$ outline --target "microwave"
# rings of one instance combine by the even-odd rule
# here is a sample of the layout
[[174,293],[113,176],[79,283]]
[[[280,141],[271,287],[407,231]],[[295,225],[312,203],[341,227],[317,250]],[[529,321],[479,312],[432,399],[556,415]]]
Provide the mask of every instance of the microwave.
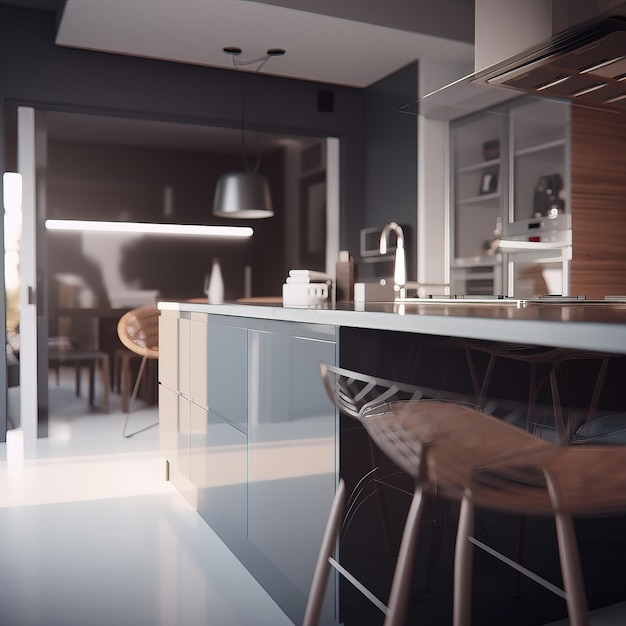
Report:
[[387,245],[387,251],[384,255],[380,253],[380,239],[384,226],[378,226],[361,229],[360,234],[360,255],[363,261],[367,263],[393,260],[395,256],[396,245]]

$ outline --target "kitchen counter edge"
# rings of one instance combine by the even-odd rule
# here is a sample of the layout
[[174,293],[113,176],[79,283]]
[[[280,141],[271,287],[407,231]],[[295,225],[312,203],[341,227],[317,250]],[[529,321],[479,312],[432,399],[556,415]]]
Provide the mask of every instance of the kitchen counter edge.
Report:
[[[378,310],[346,310],[330,307],[291,307],[229,303],[216,305],[200,303],[161,301],[157,307],[162,311],[191,312],[260,319],[350,327],[495,341],[500,341],[578,349],[626,355],[626,323],[620,323],[591,320],[542,319],[538,316],[521,318],[516,316],[514,311],[505,313],[509,317],[495,317],[479,307],[468,307],[449,310],[439,309],[410,309],[400,313],[396,305],[389,303],[387,309],[378,305]],[[557,305],[551,305],[555,314]]]

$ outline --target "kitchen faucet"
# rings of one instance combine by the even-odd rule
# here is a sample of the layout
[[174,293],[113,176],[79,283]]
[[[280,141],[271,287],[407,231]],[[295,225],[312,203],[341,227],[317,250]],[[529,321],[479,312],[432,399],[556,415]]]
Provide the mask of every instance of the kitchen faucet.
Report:
[[402,227],[395,222],[391,222],[383,227],[380,238],[380,254],[387,254],[387,244],[388,236],[391,231],[395,232],[396,236],[395,266],[394,269],[394,290],[396,292],[396,298],[406,298],[406,261],[404,245],[404,237]]

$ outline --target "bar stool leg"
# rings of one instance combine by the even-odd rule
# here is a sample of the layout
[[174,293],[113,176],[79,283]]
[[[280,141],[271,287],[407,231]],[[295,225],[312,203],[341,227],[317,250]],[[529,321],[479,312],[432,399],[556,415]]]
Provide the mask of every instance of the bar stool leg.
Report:
[[473,546],[469,540],[474,531],[474,508],[471,496],[466,494],[462,498],[458,524],[454,564],[454,595],[453,622],[454,626],[469,626],[471,622],[471,587],[473,560]]
[[423,503],[423,491],[420,483],[416,486],[406,520],[388,603],[388,609],[383,626],[400,626],[405,623],[410,587],[413,571],[413,566]]
[[317,561],[302,626],[314,626],[318,625],[330,571],[329,559],[334,555],[345,503],[345,481],[340,480],[332,505]]
[[559,492],[556,484],[548,471],[544,473],[553,508],[563,583],[566,599],[570,626],[589,626],[589,616],[585,589],[581,569],[580,560],[574,525],[571,515],[561,512]]

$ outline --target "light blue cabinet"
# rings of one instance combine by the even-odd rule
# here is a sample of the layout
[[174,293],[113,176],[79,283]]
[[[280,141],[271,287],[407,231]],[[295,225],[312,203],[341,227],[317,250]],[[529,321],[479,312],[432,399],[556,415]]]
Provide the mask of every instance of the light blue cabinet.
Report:
[[[192,438],[192,481],[198,488],[198,505],[200,514],[210,516],[213,508],[229,524],[233,524],[242,533],[247,534],[247,330],[220,320],[207,320],[205,315],[204,327],[200,327],[198,321],[198,331],[203,333],[207,348],[205,352],[206,372],[204,382],[206,410],[203,415],[198,411],[198,419],[194,421],[194,432]],[[201,360],[200,350],[195,349],[195,359]],[[194,334],[194,346],[198,336]]]
[[334,407],[325,393],[319,371],[319,361],[335,362],[334,328],[306,328],[296,324],[276,323],[270,331],[248,330],[249,421],[248,426],[248,534],[250,540],[295,586],[305,600],[310,587],[315,559],[321,543],[327,515],[336,485],[336,427]]
[[[197,313],[163,311],[161,320],[162,328],[161,360],[171,357],[177,361],[177,380],[174,388],[172,368],[164,363],[159,406],[164,454],[182,475],[188,478],[194,494],[184,494],[295,623],[302,620],[318,552],[338,478],[337,414],[322,385],[319,362],[336,363],[336,327],[330,326]],[[335,578],[329,585],[324,623],[335,623]]]

